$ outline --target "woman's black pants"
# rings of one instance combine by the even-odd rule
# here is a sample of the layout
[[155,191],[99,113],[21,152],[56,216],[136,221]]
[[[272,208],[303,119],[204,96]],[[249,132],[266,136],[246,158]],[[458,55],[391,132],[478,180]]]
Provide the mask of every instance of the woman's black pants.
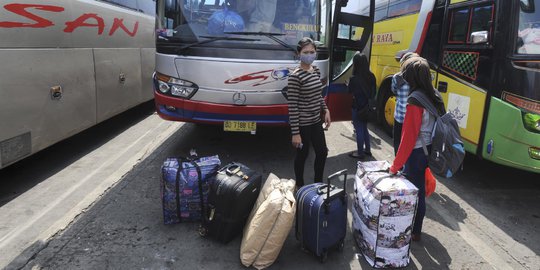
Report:
[[314,175],[314,182],[322,182],[323,178],[324,168],[328,152],[328,149],[326,143],[324,131],[322,126],[322,122],[307,126],[300,126],[300,134],[303,146],[298,149],[294,163],[294,167],[296,179],[296,185],[300,187],[304,185],[304,172],[305,162],[308,156],[311,144],[315,150]]

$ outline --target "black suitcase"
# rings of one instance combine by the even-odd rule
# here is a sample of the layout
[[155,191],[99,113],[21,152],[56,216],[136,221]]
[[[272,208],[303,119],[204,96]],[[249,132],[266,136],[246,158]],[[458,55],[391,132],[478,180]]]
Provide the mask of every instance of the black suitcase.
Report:
[[255,171],[240,163],[230,163],[218,171],[215,181],[211,187],[210,193],[208,199],[207,217],[203,225],[203,229],[201,233],[224,243],[229,242],[241,233],[259,194],[262,182],[262,175]]

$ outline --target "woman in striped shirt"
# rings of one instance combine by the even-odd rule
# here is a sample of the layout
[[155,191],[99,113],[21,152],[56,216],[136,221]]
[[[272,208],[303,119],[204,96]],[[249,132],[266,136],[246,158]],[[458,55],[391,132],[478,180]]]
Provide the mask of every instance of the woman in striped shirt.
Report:
[[312,64],[316,58],[316,47],[314,42],[309,38],[304,38],[299,41],[297,48],[297,52],[300,60],[300,66],[289,76],[287,96],[288,98],[289,120],[292,134],[292,144],[297,150],[294,166],[296,180],[296,184],[299,188],[304,185],[303,175],[305,162],[309,152],[310,145],[313,145],[316,155],[314,167],[315,174],[314,179],[315,182],[322,182],[324,169],[328,151],[323,128],[322,123],[326,124],[326,129],[329,127],[331,122],[330,113],[322,97],[323,84],[321,80],[320,70]]

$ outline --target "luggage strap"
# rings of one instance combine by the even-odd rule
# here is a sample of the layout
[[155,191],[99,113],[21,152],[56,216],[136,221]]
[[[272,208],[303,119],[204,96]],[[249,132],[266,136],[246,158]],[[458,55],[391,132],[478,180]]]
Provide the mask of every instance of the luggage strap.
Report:
[[201,215],[201,220],[203,220],[203,224],[205,224],[205,215],[204,200],[202,186],[202,173],[198,164],[194,160],[198,156],[191,156],[190,158],[180,157],[177,158],[178,162],[178,167],[176,175],[175,183],[176,187],[175,186],[176,200],[176,210],[179,222],[182,222],[181,210],[180,197],[180,174],[182,170],[182,162],[188,162],[193,165],[196,169],[198,177],[199,195],[200,199]]
[[[383,176],[378,178],[374,181],[372,181],[373,185],[372,189],[373,188],[375,188],[379,183],[385,179],[390,178],[399,177],[403,175],[401,174],[403,173],[399,172],[396,174],[391,174]],[[388,169],[384,170],[380,170],[363,172],[363,174],[359,177],[362,178],[368,173],[379,172],[387,172],[388,174]]]
[[176,205],[176,213],[180,223],[181,222],[182,222],[181,210],[180,199],[180,173],[182,169],[182,162],[179,158],[178,162],[179,166],[176,173],[175,185],[175,189],[176,197],[175,195]]
[[203,185],[202,182],[202,174],[201,170],[199,166],[195,161],[191,160],[189,162],[195,167],[197,172],[198,178],[199,196],[200,200],[201,214],[201,220],[203,225],[207,224],[206,223],[206,213],[204,205]]

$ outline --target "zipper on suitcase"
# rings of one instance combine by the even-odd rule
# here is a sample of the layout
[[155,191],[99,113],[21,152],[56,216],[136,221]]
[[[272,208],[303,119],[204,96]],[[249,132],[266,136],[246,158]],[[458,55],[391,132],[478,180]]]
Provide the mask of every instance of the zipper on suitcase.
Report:
[[304,202],[307,195],[313,191],[315,191],[316,192],[318,188],[318,185],[313,187],[307,188],[305,189],[302,197],[301,196],[301,201],[300,214],[298,219],[297,217],[297,223],[299,219],[299,223],[300,222],[299,226],[299,230],[300,240],[302,248],[305,248],[303,233],[303,229],[304,211]]

